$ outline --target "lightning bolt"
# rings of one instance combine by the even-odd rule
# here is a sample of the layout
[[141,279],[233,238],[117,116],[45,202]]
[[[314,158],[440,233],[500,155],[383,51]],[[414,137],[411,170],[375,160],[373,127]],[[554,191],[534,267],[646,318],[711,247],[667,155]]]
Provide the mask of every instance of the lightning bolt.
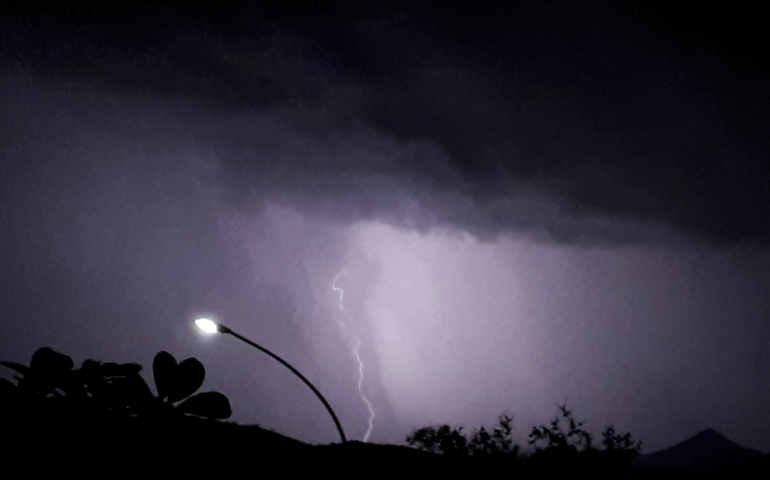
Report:
[[[353,334],[356,343],[352,350],[353,355],[358,363],[358,371],[359,375],[357,384],[360,397],[367,408],[369,414],[368,419],[368,427],[363,438],[363,442],[367,443],[374,427],[375,413],[372,405],[370,401],[363,390],[364,374],[364,364],[359,353],[361,345],[360,337],[348,327],[341,318],[339,321],[342,328]],[[344,303],[344,291],[341,287],[337,286],[337,281],[346,272],[342,271],[335,276],[332,285],[332,291],[339,293],[338,306],[341,311],[345,312]]]
[[337,274],[334,279],[332,285],[332,290],[339,293],[339,298],[338,305],[340,310],[344,310],[344,291],[341,287],[337,287],[336,283],[339,279],[344,273],[344,271]]

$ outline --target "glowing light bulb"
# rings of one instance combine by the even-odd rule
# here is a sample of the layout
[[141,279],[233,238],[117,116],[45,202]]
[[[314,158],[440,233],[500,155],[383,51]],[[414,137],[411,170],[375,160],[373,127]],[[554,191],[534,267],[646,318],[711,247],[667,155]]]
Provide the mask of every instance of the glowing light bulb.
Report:
[[217,323],[207,318],[200,318],[196,320],[195,319],[195,323],[198,328],[204,332],[210,334],[217,333],[219,330]]

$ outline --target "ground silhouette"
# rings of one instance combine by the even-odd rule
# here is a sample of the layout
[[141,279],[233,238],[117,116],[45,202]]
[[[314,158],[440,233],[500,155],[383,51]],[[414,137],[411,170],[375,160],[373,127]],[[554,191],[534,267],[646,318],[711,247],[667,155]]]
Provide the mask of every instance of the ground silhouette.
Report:
[[[252,425],[239,425],[225,420],[231,416],[229,400],[219,392],[196,393],[203,383],[206,369],[194,358],[179,362],[168,352],[159,352],[153,363],[154,393],[139,373],[143,368],[135,363],[117,364],[87,360],[77,369],[69,357],[44,347],[35,353],[29,365],[1,362],[13,374],[13,381],[0,378],[0,437],[2,441],[5,473],[56,474],[73,473],[85,478],[122,475],[217,476],[227,475],[332,474],[338,477],[360,478],[364,474],[411,476],[511,474],[523,478],[590,473],[609,473],[629,478],[728,476],[739,472],[743,478],[766,478],[769,457],[740,447],[709,430],[669,449],[640,457],[636,463],[646,468],[630,468],[640,446],[629,434],[620,434],[610,427],[606,428],[598,445],[566,406],[559,406],[559,414],[549,423],[532,427],[528,440],[534,452],[524,456],[511,437],[513,417],[501,416],[493,429],[478,428],[468,435],[459,427],[440,426],[417,429],[407,439],[414,447],[370,444],[354,441],[343,444],[310,445]],[[671,458],[692,458],[698,468],[685,470],[669,468]],[[741,462],[713,465],[710,461],[727,458],[741,458]]]

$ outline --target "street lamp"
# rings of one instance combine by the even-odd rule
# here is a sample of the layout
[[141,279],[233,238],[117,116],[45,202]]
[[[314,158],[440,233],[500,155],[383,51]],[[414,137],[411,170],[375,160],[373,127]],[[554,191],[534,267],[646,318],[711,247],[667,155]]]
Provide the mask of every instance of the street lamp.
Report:
[[229,334],[272,357],[290,370],[306,384],[315,394],[323,404],[328,412],[331,416],[338,430],[342,443],[346,443],[347,441],[344,431],[338,418],[330,405],[317,388],[303,375],[296,369],[280,357],[267,349],[244,337],[227,327],[208,318],[200,318],[195,321],[196,326],[204,332],[212,334],[217,333]]

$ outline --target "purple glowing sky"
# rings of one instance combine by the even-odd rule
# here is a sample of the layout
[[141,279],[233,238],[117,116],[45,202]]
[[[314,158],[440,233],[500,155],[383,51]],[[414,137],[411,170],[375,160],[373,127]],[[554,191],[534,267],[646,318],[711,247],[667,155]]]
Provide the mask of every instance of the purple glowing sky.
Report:
[[[255,423],[307,442],[336,442],[335,427],[311,392],[279,364],[231,338],[201,336],[191,320],[206,314],[285,357],[316,384],[335,408],[350,438],[361,439],[367,430],[367,408],[357,392],[359,367],[352,350],[359,340],[365,392],[376,414],[371,441],[400,443],[413,428],[435,423],[490,425],[501,412],[512,413],[520,435],[553,415],[563,400],[596,432],[610,422],[644,440],[646,451],[670,445],[710,426],[743,445],[770,451],[770,238],[766,132],[769,101],[759,83],[767,59],[745,47],[758,33],[742,15],[728,16],[723,31],[712,32],[714,17],[678,24],[679,12],[630,11],[595,6],[577,11],[466,12],[463,8],[312,12],[305,16],[241,7],[209,20],[208,13],[164,14],[140,29],[157,11],[107,12],[101,18],[9,11],[0,24],[0,357],[25,362],[38,347],[49,346],[80,360],[135,361],[147,366],[161,348],[180,358],[195,356],[207,367],[206,387],[229,395],[237,422]],[[344,289],[344,313],[332,281]]]

